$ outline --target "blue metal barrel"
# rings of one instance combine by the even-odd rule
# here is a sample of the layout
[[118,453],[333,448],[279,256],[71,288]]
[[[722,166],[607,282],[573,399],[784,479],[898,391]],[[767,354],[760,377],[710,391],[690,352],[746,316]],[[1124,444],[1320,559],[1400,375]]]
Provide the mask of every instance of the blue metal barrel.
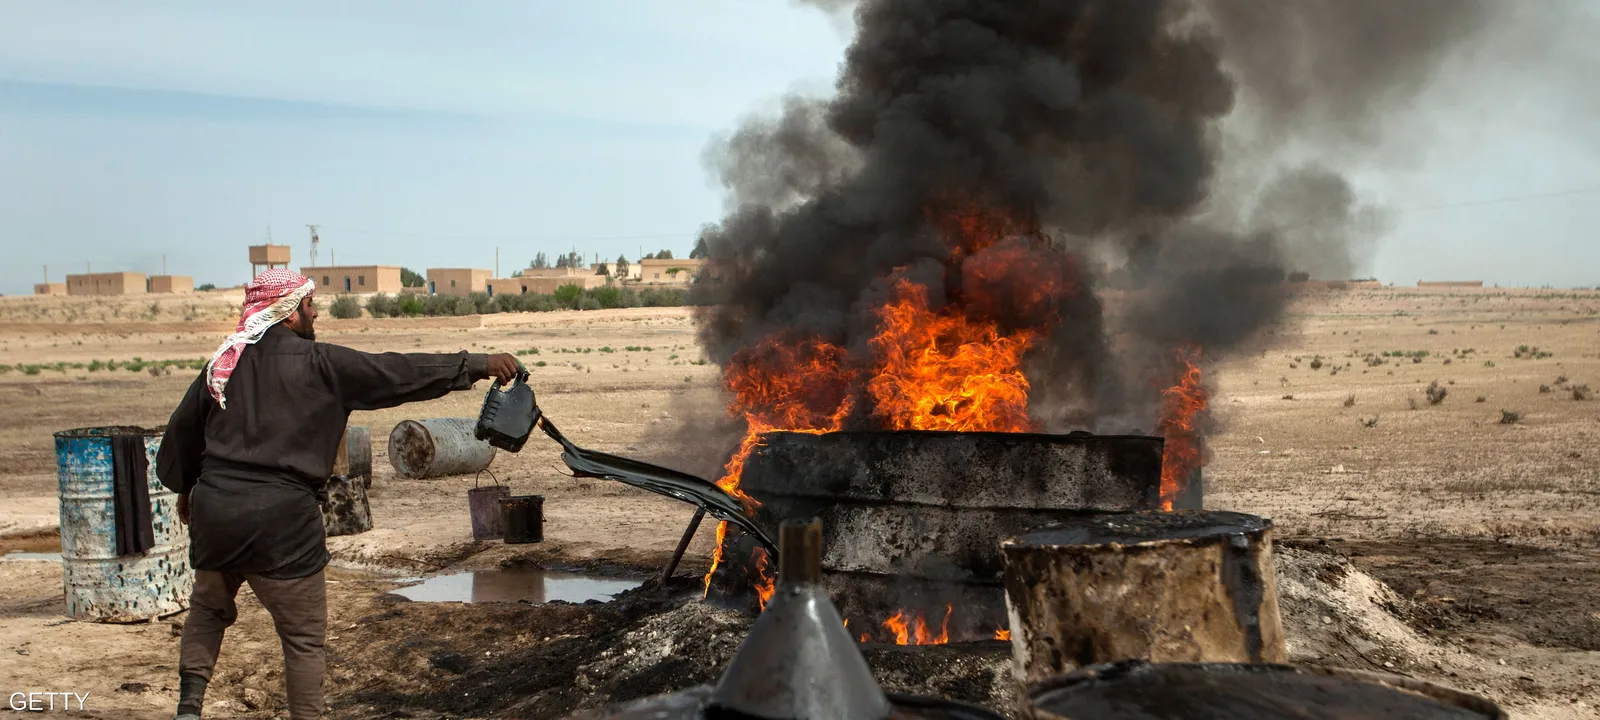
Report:
[[[177,515],[177,496],[158,482],[155,459],[161,440],[160,431],[131,427],[97,427],[62,431],[54,434],[57,455],[61,538],[66,614],[75,620],[130,621],[172,614],[186,608],[194,578],[188,559],[189,538]],[[132,432],[145,436],[154,546],[141,556],[116,556],[113,496],[113,457],[111,435]]]

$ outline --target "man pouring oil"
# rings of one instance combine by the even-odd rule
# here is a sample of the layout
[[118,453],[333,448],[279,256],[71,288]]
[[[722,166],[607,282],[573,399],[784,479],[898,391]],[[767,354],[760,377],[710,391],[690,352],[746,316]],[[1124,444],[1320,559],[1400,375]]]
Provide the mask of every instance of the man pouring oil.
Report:
[[437,398],[492,376],[501,384],[517,376],[521,365],[510,354],[373,354],[315,341],[314,283],[288,270],[269,269],[249,283],[237,331],[222,343],[171,416],[156,462],[160,482],[178,494],[178,515],[188,526],[195,583],[180,645],[178,720],[198,719],[226,629],[236,620],[235,594],[246,582],[271,616],[283,647],[288,709],[293,720],[311,720],[322,717],[326,616],[324,568],[329,559],[318,495],[331,473],[349,414]]

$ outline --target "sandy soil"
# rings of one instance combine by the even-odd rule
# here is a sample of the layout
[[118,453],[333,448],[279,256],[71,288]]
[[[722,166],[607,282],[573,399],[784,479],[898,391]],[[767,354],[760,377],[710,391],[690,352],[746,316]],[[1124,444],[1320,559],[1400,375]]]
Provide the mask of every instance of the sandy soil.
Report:
[[[1291,548],[1345,568],[1343,586],[1313,593],[1345,603],[1301,617],[1302,659],[1400,672],[1490,694],[1526,718],[1600,717],[1600,614],[1594,602],[1600,574],[1600,401],[1576,401],[1573,389],[1600,383],[1600,292],[1393,289],[1305,297],[1264,355],[1225,359],[1212,379],[1221,429],[1213,436],[1207,505],[1272,516]],[[372,717],[385,702],[417,717],[500,716],[487,705],[444,703],[452,692],[546,693],[486,680],[515,666],[476,660],[471,671],[440,670],[429,655],[501,654],[522,663],[561,649],[562,637],[605,618],[584,608],[396,605],[384,599],[396,576],[521,562],[649,573],[668,555],[690,513],[686,506],[616,485],[569,479],[547,442],[496,459],[493,470],[517,492],[545,494],[546,543],[529,547],[471,543],[465,495],[473,479],[402,480],[387,465],[386,434],[402,418],[474,415],[482,395],[468,391],[436,401],[351,418],[374,429],[373,532],[329,541],[340,569],[331,592],[329,695],[337,717]],[[687,453],[670,441],[676,434],[717,432],[716,368],[702,361],[688,313],[675,308],[437,319],[321,321],[319,338],[367,350],[523,350],[545,410],[580,444],[710,472],[719,459]],[[161,717],[176,701],[176,641],[169,623],[117,626],[68,622],[60,615],[61,571],[56,562],[0,560],[0,690],[90,692],[88,717]],[[48,547],[56,525],[53,430],[101,424],[161,425],[193,371],[13,370],[0,375],[0,551]],[[235,297],[211,292],[177,299],[0,298],[0,365],[201,358],[229,327]],[[217,716],[272,717],[279,705],[279,652],[264,610],[242,599],[240,623],[227,643],[213,709]],[[692,547],[683,572],[704,571],[711,542],[709,522]],[[1431,404],[1425,388],[1436,380],[1448,395]],[[1516,423],[1501,424],[1503,410],[1521,414]],[[552,674],[546,686],[578,681]]]

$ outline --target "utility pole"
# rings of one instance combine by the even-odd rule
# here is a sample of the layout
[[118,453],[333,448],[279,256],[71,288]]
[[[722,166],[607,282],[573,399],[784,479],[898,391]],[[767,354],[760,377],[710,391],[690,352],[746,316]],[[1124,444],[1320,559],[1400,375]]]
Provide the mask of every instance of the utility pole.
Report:
[[163,256],[163,270],[162,275],[165,276],[167,275],[167,256],[164,252]]
[[318,252],[320,241],[318,234],[318,230],[319,226],[314,224],[307,224],[310,232],[311,247],[310,252],[310,265],[314,267],[317,265]]
[[49,282],[49,275],[48,266],[47,263],[44,267],[44,281],[47,285]]
[[495,266],[494,277],[500,277],[500,264],[499,249],[497,246],[495,249]]

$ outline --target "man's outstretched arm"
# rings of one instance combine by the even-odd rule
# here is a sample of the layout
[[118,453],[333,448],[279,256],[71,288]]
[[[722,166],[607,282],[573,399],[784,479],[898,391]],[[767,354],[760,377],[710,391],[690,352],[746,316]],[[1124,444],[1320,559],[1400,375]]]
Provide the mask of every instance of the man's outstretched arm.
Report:
[[366,353],[336,345],[318,344],[318,351],[325,375],[329,378],[347,411],[384,409],[411,402],[435,399],[453,391],[469,389],[477,380],[493,377],[502,382],[514,378],[521,368],[514,357],[505,353],[490,355],[463,352],[442,354],[402,353]]

